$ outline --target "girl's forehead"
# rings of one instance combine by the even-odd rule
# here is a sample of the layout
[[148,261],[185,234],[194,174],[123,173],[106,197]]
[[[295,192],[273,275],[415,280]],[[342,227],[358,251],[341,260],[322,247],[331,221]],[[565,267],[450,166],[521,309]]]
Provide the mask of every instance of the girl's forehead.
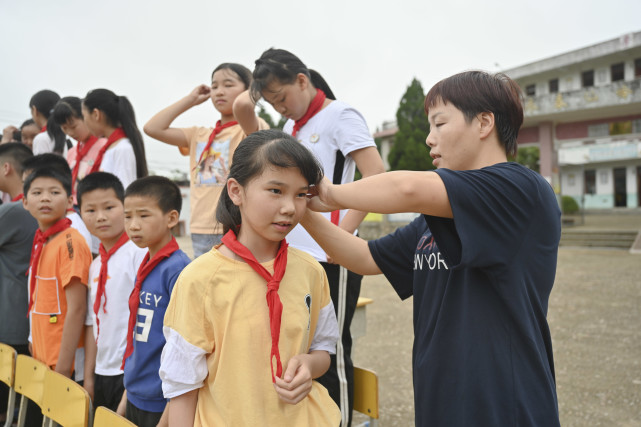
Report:
[[215,72],[212,77],[212,82],[219,82],[227,80],[234,80],[239,82],[241,81],[239,76],[232,70],[227,68],[223,68]]

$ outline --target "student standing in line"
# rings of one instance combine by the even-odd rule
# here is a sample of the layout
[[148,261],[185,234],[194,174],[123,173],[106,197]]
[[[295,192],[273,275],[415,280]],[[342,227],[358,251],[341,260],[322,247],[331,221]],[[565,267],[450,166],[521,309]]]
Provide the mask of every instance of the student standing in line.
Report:
[[[144,130],[147,135],[170,145],[177,146],[182,154],[190,156],[190,230],[195,258],[208,251],[222,239],[222,226],[215,223],[214,216],[215,207],[226,180],[234,150],[245,136],[259,129],[267,129],[268,125],[261,119],[256,116],[252,105],[242,112],[243,116],[253,119],[253,127],[249,129],[245,127],[235,118],[232,109],[233,103],[239,94],[249,89],[252,80],[251,73],[246,67],[235,63],[224,63],[216,67],[211,76],[211,85],[199,85],[183,98],[158,113],[145,124]],[[207,101],[210,98],[220,117],[214,128],[208,127],[175,128],[170,126],[176,118],[188,110]]]
[[[356,166],[364,177],[384,172],[383,162],[363,117],[359,112],[345,103],[337,100],[326,82],[316,71],[308,69],[300,59],[288,51],[279,49],[268,49],[258,59],[253,73],[254,81],[250,92],[239,97],[236,108],[245,110],[261,97],[271,104],[279,113],[288,118],[283,130],[293,136],[313,153],[322,164],[325,176],[330,177],[335,184],[353,182]],[[353,403],[353,364],[351,358],[352,341],[350,327],[360,291],[361,276],[334,263],[302,227],[298,226],[289,236],[289,241],[292,246],[307,252],[322,264],[326,271],[342,338],[339,342],[329,371],[319,380],[328,390],[341,409],[343,426],[350,426]],[[367,213],[353,210],[341,210],[326,214],[326,219],[350,233],[354,233]]]
[[20,128],[21,136],[21,142],[26,145],[33,151],[33,141],[36,136],[40,133],[40,129],[33,119],[28,119],[23,122]]
[[42,90],[33,95],[29,103],[32,118],[36,125],[40,128],[40,132],[34,137],[32,149],[34,155],[53,152],[66,158],[67,146],[67,141],[64,133],[57,124],[53,121],[52,116],[53,109],[56,103],[60,100],[60,96],[56,92],[49,90]]
[[560,230],[560,211],[552,188],[543,177],[519,164],[506,161],[509,155],[516,155],[518,131],[524,119],[519,86],[506,75],[472,71],[452,76],[436,84],[426,95],[425,109],[431,127],[426,141],[437,170],[427,172],[395,171],[339,186],[324,181],[318,188],[319,196],[309,203],[314,210],[352,208],[382,213],[415,212],[423,214],[408,225],[382,238],[367,242],[326,224],[318,214],[307,214],[301,223],[330,255],[339,262],[364,274],[384,274],[402,299],[413,296],[415,336],[413,350],[414,395],[417,426],[559,426],[559,419],[551,336],[546,318],[549,298],[555,278]]
[[[0,144],[0,190],[10,196],[10,201],[0,206],[0,342],[10,345],[20,354],[30,355],[28,347],[29,323],[27,314],[28,304],[28,282],[25,274],[28,270],[32,244],[38,224],[29,212],[25,210],[21,201],[23,197],[22,166],[24,160],[32,157],[31,150],[21,142]],[[7,406],[9,388],[2,382],[0,388],[0,424],[4,423]],[[7,416],[13,418],[13,412]]]
[[226,230],[222,243],[196,260],[183,271],[175,287],[165,318],[164,329],[167,341],[162,357],[160,373],[165,396],[170,398],[169,417],[171,426],[193,425],[198,426],[337,426],[340,418],[339,410],[325,389],[314,380],[327,370],[339,336],[325,271],[310,255],[288,246],[285,238],[306,211],[306,196],[310,186],[322,178],[321,167],[311,153],[288,135],[278,130],[264,130],[252,134],[242,141],[236,150],[230,173],[217,207],[216,217]]
[[135,181],[126,189],[124,206],[125,212],[125,229],[130,239],[140,248],[148,249],[137,273],[134,288],[129,298],[129,317],[126,332],[127,343],[121,367],[124,371],[125,392],[117,411],[139,427],[155,427],[158,423],[166,424],[166,404],[159,375],[161,353],[165,343],[163,332],[163,321],[170,297],[178,276],[190,260],[179,247],[170,230],[178,223],[183,198],[176,184],[164,177],[150,176]]
[[78,182],[82,180],[85,176],[89,174],[95,164],[101,149],[107,142],[107,138],[98,138],[92,134],[83,119],[80,99],[76,97],[64,97],[55,105],[52,114],[54,122],[62,129],[65,134],[77,141],[77,145],[69,150],[66,158],[72,171],[72,192],[74,199],[74,205],[78,204],[76,196]]
[[109,172],[117,176],[125,188],[136,179],[147,176],[148,172],[144,146],[142,136],[137,126],[133,107],[126,97],[117,95],[108,89],[96,89],[89,92],[83,100],[82,105],[82,115],[87,126],[96,137],[104,137],[108,140],[99,152],[89,173],[100,171]]

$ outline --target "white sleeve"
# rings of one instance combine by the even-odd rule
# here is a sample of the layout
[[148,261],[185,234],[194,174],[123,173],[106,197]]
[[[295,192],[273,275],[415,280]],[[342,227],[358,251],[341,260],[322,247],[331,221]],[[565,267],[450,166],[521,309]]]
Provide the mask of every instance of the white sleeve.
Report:
[[193,390],[201,388],[208,373],[208,369],[206,359],[207,354],[204,350],[187,342],[179,333],[172,329],[166,326],[162,328],[166,343],[162,351],[159,373],[162,382],[162,386],[164,397],[168,399],[181,395]]
[[321,350],[327,351],[330,354],[336,354],[336,342],[340,339],[337,321],[334,307],[331,301],[328,304],[320,309],[319,316],[316,327],[314,336],[310,347],[310,351]]
[[49,153],[53,151],[53,145],[51,140],[46,132],[42,132],[35,137],[33,141],[33,145],[32,150],[34,156],[40,154]]

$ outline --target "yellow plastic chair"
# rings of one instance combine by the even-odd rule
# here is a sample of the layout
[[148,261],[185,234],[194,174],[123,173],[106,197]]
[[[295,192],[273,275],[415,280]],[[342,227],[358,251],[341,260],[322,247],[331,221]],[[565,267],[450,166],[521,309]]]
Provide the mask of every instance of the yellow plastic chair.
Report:
[[100,405],[96,410],[95,414],[94,419],[93,427],[135,427],[136,425],[125,418],[121,416],[109,409]]
[[0,343],[0,381],[9,387],[9,394],[7,408],[7,417],[4,426],[7,427],[11,427],[15,406],[15,398],[16,396],[14,386],[15,369],[17,352],[14,348],[6,344]]
[[41,406],[43,415],[53,421],[66,427],[85,427],[91,425],[90,414],[92,413],[90,397],[86,390],[76,382],[65,376],[49,369],[45,374],[44,387]]
[[354,402],[353,409],[370,417],[369,423],[369,427],[373,427],[378,426],[379,412],[378,385],[378,377],[373,371],[361,368],[354,367]]
[[22,395],[21,401],[19,406],[18,427],[24,426],[26,417],[27,403],[27,398],[31,400],[42,408],[42,398],[44,386],[44,380],[45,374],[49,369],[45,364],[31,357],[24,355],[17,355],[14,382],[14,388],[17,393]]

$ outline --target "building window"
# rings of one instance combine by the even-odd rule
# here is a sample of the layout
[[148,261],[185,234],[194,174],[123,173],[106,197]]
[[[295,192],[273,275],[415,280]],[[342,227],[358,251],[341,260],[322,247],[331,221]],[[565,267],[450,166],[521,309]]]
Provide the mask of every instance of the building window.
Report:
[[585,170],[584,173],[584,194],[596,194],[596,171],[594,170]]
[[637,119],[632,121],[632,132],[635,133],[641,133],[641,119]]
[[611,80],[612,82],[625,80],[624,79],[624,64],[622,61],[621,63],[613,64],[611,67]]
[[632,121],[622,121],[620,122],[613,122],[609,124],[609,135],[620,135],[629,134],[633,133]]
[[634,63],[635,69],[635,78],[637,78],[641,77],[641,58],[637,58]]
[[549,80],[549,93],[558,93],[559,91],[559,82],[558,77],[557,79],[553,79]]
[[601,123],[603,124],[588,125],[588,137],[595,138],[604,137],[609,135],[610,133],[609,124],[607,123]]
[[582,72],[582,87],[590,87],[594,86],[594,70],[590,70],[588,71]]
[[536,84],[526,85],[526,89],[525,91],[527,96],[535,96],[536,92],[535,85]]
[[608,179],[609,173],[610,172],[603,170],[599,172],[599,178],[600,184],[605,185],[609,184],[608,183]]

